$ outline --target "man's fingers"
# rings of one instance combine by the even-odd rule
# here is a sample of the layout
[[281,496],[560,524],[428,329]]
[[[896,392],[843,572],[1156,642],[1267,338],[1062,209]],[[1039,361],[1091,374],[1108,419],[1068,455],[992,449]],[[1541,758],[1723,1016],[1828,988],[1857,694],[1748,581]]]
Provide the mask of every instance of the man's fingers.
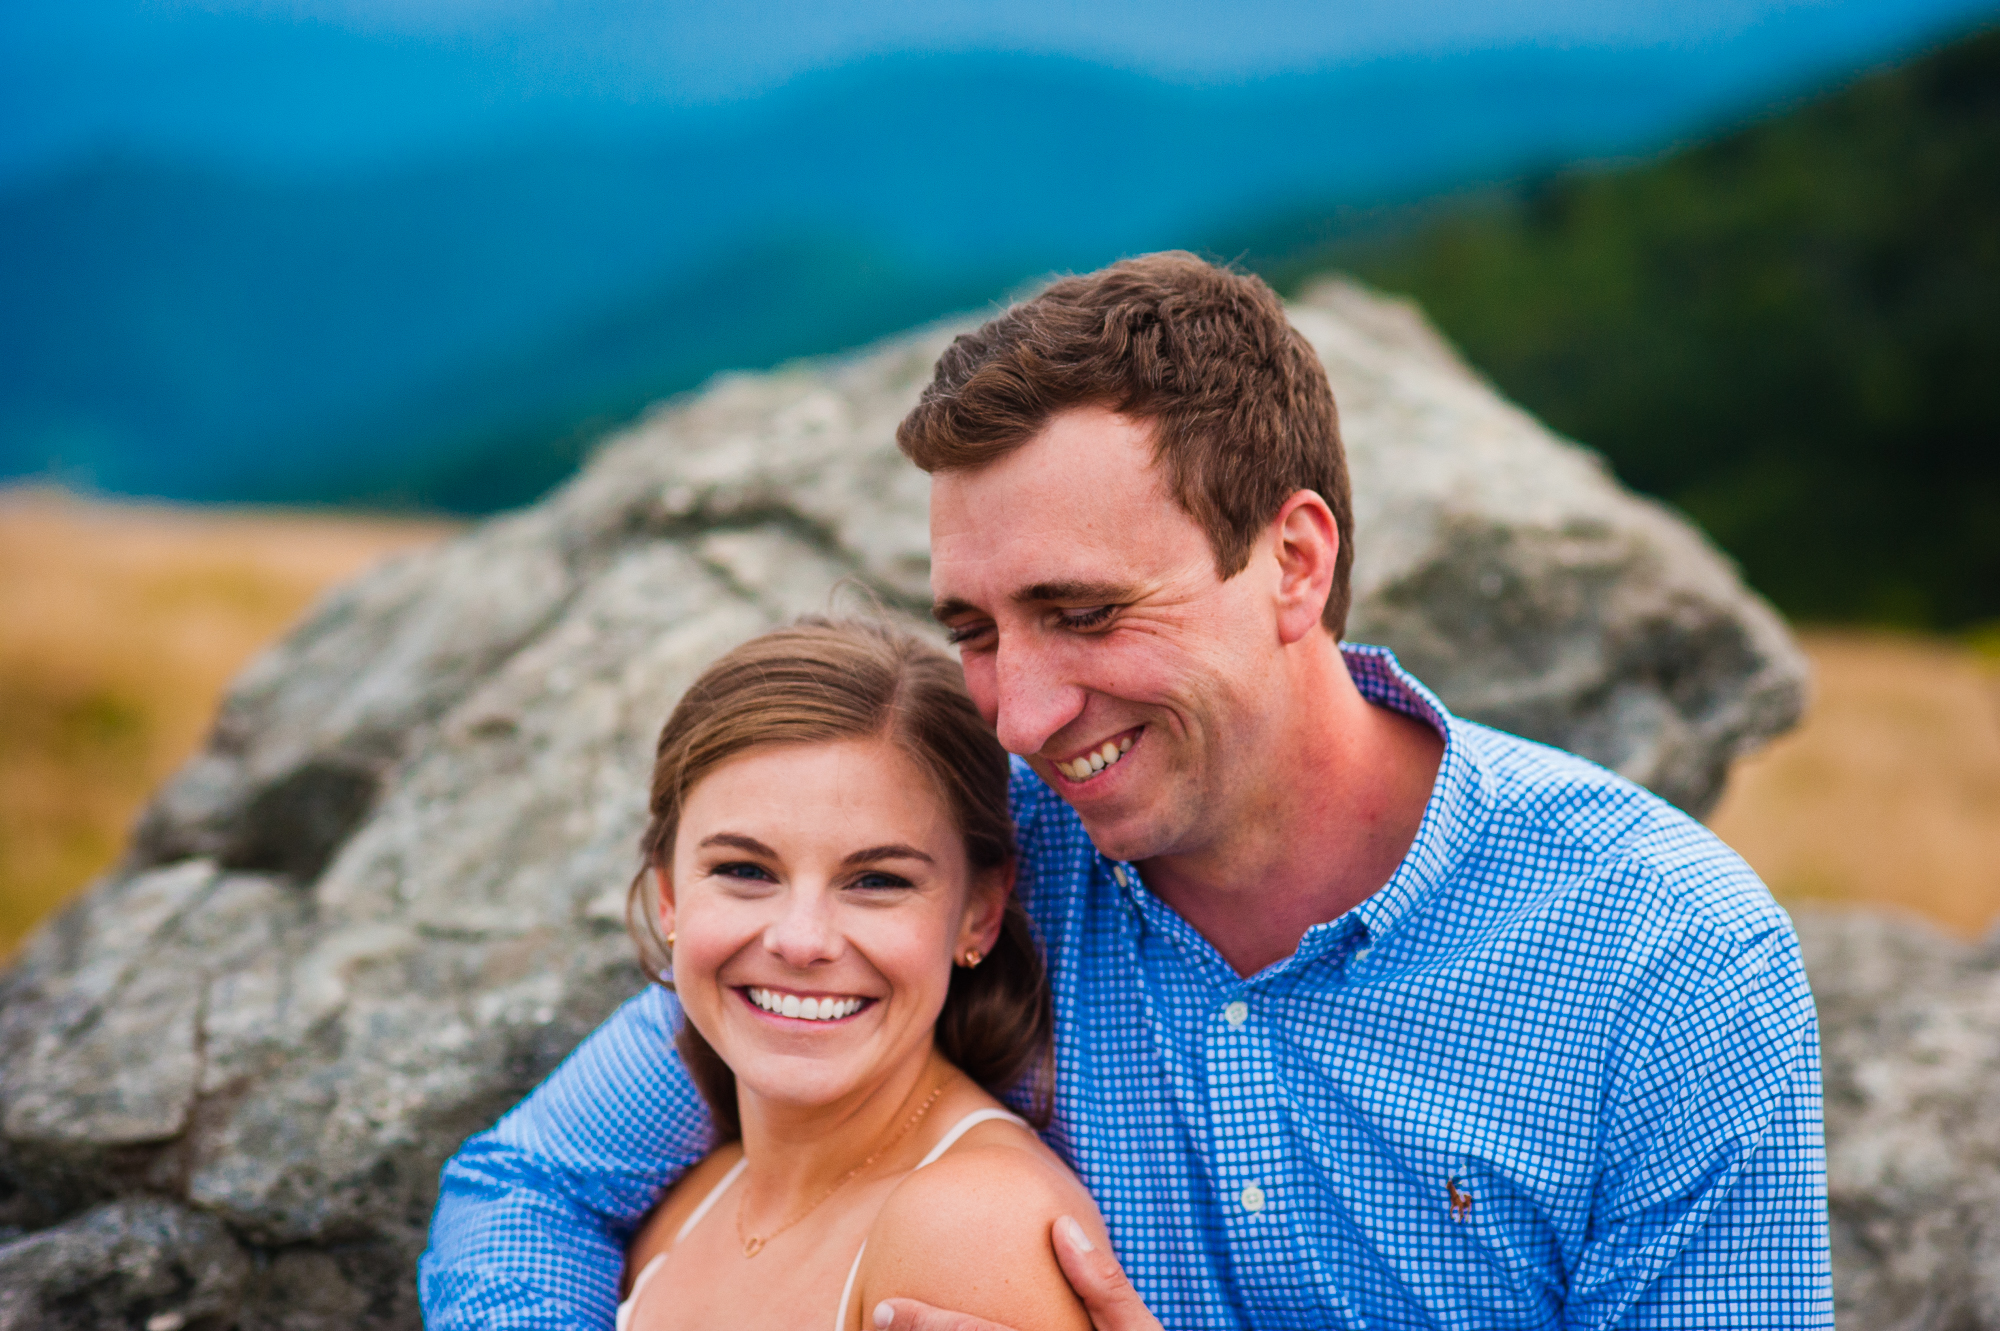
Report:
[[1009,1329],[981,1319],[937,1309],[914,1300],[897,1298],[882,1301],[873,1309],[872,1324],[879,1331],[1009,1331]]
[[1094,1244],[1074,1217],[1064,1215],[1054,1222],[1052,1236],[1057,1256],[1067,1278],[1089,1313],[1096,1331],[1161,1331],[1161,1324],[1151,1315],[1130,1283],[1118,1261],[1104,1245]]

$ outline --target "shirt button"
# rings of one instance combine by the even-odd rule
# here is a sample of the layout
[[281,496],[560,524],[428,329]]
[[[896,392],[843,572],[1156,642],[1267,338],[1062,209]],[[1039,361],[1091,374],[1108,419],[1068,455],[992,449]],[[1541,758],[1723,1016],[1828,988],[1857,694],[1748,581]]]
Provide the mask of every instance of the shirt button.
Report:
[[1266,1203],[1266,1196],[1262,1188],[1258,1184],[1253,1182],[1244,1187],[1240,1195],[1240,1201],[1245,1210],[1255,1213],[1263,1210]]
[[1372,944],[1363,944],[1356,948],[1352,955],[1352,961],[1359,962],[1364,960],[1369,954],[1372,949]]
[[1119,886],[1124,887],[1129,886],[1127,873],[1122,865],[1113,865],[1113,872],[1114,877]]
[[1231,1027],[1240,1027],[1246,1022],[1249,1009],[1245,1002],[1239,1000],[1230,1002],[1225,1008],[1223,1014],[1226,1021]]

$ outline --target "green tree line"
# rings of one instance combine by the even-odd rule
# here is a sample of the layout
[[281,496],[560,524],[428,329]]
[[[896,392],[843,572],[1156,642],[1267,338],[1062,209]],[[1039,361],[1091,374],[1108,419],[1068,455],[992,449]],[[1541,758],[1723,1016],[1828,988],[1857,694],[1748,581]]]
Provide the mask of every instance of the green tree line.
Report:
[[1604,452],[1627,483],[1679,505],[1740,562],[1749,580],[1795,618],[1957,629],[2000,620],[2000,29],[1986,30],[1784,113],[1635,167],[1556,174],[1459,207],[1400,239],[1340,242],[1268,271],[1284,287],[1332,265],[1415,298],[1499,389],[1564,433]]

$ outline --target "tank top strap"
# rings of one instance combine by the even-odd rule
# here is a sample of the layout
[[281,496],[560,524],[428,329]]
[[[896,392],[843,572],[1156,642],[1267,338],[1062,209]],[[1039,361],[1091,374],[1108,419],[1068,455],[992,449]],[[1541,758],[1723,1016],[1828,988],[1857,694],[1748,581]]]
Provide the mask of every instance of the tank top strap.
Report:
[[[1027,1123],[1017,1115],[1001,1109],[987,1108],[970,1112],[957,1120],[914,1168],[920,1169],[939,1159],[971,1129],[989,1121],[1008,1121],[1027,1129]],[[851,1266],[839,1301],[834,1331],[847,1331],[849,1309],[859,1270],[866,1248],[865,1240]]]
[[678,1244],[709,1211],[734,1182],[741,1176],[747,1166],[747,1154],[733,1166],[687,1218],[675,1235],[674,1243]]
[[614,1331],[627,1331],[632,1312],[641,1294],[663,1263],[667,1254],[662,1252],[654,1255],[642,1269],[625,1299],[621,1301],[615,1312]]
[[[737,1162],[702,1200],[676,1233],[673,1244],[678,1245],[715,1204],[726,1190],[741,1176],[747,1165],[747,1156]],[[666,1260],[667,1252],[663,1251],[654,1255],[642,1269],[634,1282],[630,1292],[618,1306],[615,1315],[615,1331],[627,1331],[629,1319],[641,1293]]]
[[943,1155],[974,1127],[989,1121],[1008,1121],[1024,1128],[1028,1126],[1020,1117],[1008,1111],[995,1108],[987,1108],[970,1112],[956,1121],[953,1125],[923,1158],[916,1167],[920,1169],[934,1162]]
[[865,1240],[851,1266],[841,1294],[834,1331],[847,1331],[848,1313],[860,1266],[866,1250]]
[[[921,1169],[943,1156],[970,1130],[986,1122],[1005,1120],[1027,1129],[1027,1122],[1011,1112],[994,1107],[971,1111],[955,1122],[914,1168]],[[690,1214],[675,1235],[674,1243],[678,1245],[743,1173],[748,1164],[747,1155],[732,1166]],[[664,1257],[664,1253],[655,1256],[640,1274],[631,1292],[617,1310],[616,1331],[624,1331],[641,1290],[660,1266]],[[836,1331],[845,1331],[851,1299],[866,1246],[865,1241],[850,1268],[841,1296],[836,1318]]]

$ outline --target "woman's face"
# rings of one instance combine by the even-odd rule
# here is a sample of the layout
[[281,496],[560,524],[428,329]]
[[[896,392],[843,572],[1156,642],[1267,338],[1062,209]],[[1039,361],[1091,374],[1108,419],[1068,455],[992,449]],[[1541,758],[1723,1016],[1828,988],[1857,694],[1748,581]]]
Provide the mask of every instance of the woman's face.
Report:
[[713,769],[689,791],[677,829],[669,875],[661,876],[663,927],[676,933],[672,978],[692,1023],[736,1073],[740,1090],[780,1103],[816,1107],[871,1090],[898,1070],[916,1067],[927,1057],[955,959],[969,948],[989,952],[998,933],[1011,871],[973,872],[947,807],[919,766],[885,739],[754,748]]

